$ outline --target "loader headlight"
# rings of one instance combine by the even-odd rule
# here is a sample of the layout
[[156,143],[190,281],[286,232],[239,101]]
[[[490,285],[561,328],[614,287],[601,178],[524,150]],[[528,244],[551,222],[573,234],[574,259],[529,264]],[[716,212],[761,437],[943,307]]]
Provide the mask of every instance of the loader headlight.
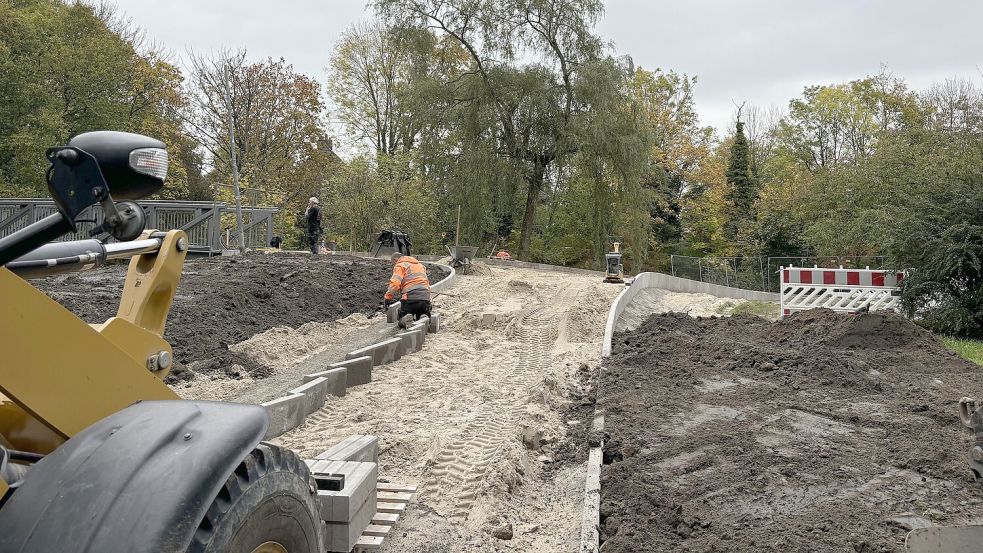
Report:
[[84,151],[94,157],[114,200],[137,200],[155,193],[162,188],[167,173],[168,159],[164,142],[138,134],[112,131],[96,131],[79,134],[68,142],[68,147]]
[[168,155],[165,149],[158,148],[140,148],[130,152],[129,157],[129,162],[130,166],[134,171],[160,179],[161,181],[165,180],[168,169]]

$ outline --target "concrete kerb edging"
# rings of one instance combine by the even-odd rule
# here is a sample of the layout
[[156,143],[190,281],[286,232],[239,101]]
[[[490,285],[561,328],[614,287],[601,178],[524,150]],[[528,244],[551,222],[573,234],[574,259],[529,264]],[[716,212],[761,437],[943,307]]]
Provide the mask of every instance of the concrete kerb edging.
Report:
[[505,260],[486,258],[475,258],[475,261],[479,261],[492,266],[503,267],[515,267],[556,272],[580,274],[595,276],[604,276],[605,272],[573,267],[560,266],[513,260]]
[[[695,281],[655,272],[646,272],[638,274],[631,282],[614,300],[609,310],[601,352],[601,367],[597,378],[598,398],[600,394],[602,378],[605,371],[604,363],[611,355],[613,335],[619,319],[632,300],[644,289],[657,288],[674,292],[691,293],[704,293],[720,297],[758,301],[779,302],[779,294],[745,290]],[[604,416],[602,410],[596,409],[592,428],[585,486],[580,553],[596,553],[599,548],[600,504],[600,474],[603,458]]]
[[291,394],[261,404],[267,411],[270,417],[270,424],[264,437],[265,441],[274,438],[302,424],[306,419],[307,413],[305,409],[308,401],[304,394]]
[[[341,396],[347,387],[371,382],[371,370],[373,366],[386,364],[398,360],[404,355],[418,351],[423,347],[428,329],[433,333],[437,324],[422,325],[418,322],[401,334],[347,354],[345,361],[330,364],[327,370],[304,376],[301,385],[289,391],[287,395],[261,404],[269,413],[271,421],[264,439],[271,439],[303,424],[309,414],[323,407],[328,395]],[[439,266],[448,272],[448,276],[431,286],[431,290],[439,291],[449,287],[457,275],[453,267],[435,263],[425,263]],[[437,316],[432,323],[438,323]]]

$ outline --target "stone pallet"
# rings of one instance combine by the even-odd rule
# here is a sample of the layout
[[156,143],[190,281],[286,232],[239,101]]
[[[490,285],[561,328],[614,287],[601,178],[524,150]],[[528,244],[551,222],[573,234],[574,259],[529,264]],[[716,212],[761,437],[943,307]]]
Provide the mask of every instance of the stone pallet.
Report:
[[[418,487],[398,484],[378,482],[376,490],[376,495],[379,500],[377,504],[377,511],[370,523],[356,542],[352,553],[363,553],[380,549],[389,535]],[[389,510],[384,512],[383,506]]]

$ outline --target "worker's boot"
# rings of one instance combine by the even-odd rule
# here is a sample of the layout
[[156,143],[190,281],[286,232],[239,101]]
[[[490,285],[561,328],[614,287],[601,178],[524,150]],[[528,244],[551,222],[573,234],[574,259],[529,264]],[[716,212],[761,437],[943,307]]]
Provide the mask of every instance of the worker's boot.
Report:
[[398,320],[397,324],[399,329],[407,329],[414,319],[414,316],[411,314],[406,314]]

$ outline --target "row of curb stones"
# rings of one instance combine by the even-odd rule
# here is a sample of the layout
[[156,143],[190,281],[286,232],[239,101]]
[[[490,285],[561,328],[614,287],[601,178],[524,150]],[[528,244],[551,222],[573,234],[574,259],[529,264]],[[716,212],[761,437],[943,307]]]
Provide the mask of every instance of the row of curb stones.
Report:
[[[349,552],[376,515],[378,467],[378,442],[375,436],[352,436],[314,458],[306,461],[319,486],[317,496],[326,542],[326,550],[330,552]],[[348,353],[344,361],[329,364],[325,370],[303,376],[303,382],[284,396],[261,404],[270,415],[270,424],[264,439],[269,440],[303,424],[307,416],[323,407],[328,396],[345,397],[348,388],[372,382],[372,367],[390,363],[422,349],[428,333],[436,333],[440,328],[439,315],[434,314],[430,317],[423,317],[405,330],[386,340]],[[344,485],[340,491],[321,489],[319,478],[343,479]],[[445,288],[457,274],[452,268],[446,267],[451,273],[434,287]],[[395,322],[395,304],[389,311],[389,323]]]
[[284,396],[261,404],[270,416],[270,424],[264,439],[269,440],[303,424],[307,416],[323,407],[328,396],[343,397],[348,388],[371,382],[372,367],[392,363],[405,355],[421,351],[428,333],[436,333],[439,329],[439,314],[434,314],[430,317],[423,317],[405,330],[386,340],[351,352],[346,355],[346,360],[328,365],[326,370],[303,376],[303,384],[291,390]]
[[[355,546],[359,538],[377,514],[378,442],[375,436],[351,436],[307,463],[318,484],[318,501],[326,542],[326,550],[330,552],[348,552]],[[329,364],[323,371],[305,375],[301,385],[287,392],[285,396],[261,404],[270,416],[270,425],[264,439],[269,440],[303,424],[308,415],[322,408],[329,396],[344,397],[348,388],[372,382],[372,367],[390,363],[422,349],[428,333],[436,333],[440,327],[439,315],[434,314],[430,317],[423,317],[408,328],[381,342],[348,353],[344,361]],[[344,483],[341,490],[321,489],[321,478],[341,479]],[[450,274],[438,284],[440,288],[446,287],[456,274],[449,266]],[[389,322],[395,322],[395,312],[390,310],[392,317]]]

